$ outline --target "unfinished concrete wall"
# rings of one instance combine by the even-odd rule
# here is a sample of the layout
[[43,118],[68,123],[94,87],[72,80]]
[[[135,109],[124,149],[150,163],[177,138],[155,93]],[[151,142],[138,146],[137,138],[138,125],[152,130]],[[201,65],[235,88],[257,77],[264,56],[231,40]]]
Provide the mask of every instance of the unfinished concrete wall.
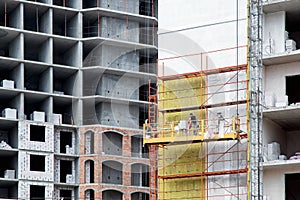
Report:
[[97,90],[97,94],[105,96],[109,96],[119,98],[134,99],[138,100],[139,98],[139,89],[138,91],[139,85],[139,79],[137,78],[129,77],[125,75],[121,76],[109,74],[103,74],[99,82]]
[[113,46],[105,44],[100,44],[94,48],[89,52],[87,57],[85,59],[83,65],[84,67],[89,66],[99,66],[112,68],[126,70],[138,71],[139,67],[139,52],[129,48]]
[[264,89],[269,95],[273,95],[275,99],[273,100],[276,102],[283,102],[285,98],[286,92],[286,78],[287,76],[300,75],[300,70],[298,61],[293,63],[275,65],[266,67],[265,70],[265,85]]
[[139,22],[134,22],[132,21],[126,22],[126,20],[116,18],[108,17],[101,17],[100,22],[101,26],[100,35],[102,37],[120,40],[126,40],[132,42],[139,42]]
[[97,106],[96,107],[96,111],[99,123],[103,125],[118,126],[122,127],[137,128],[139,127],[139,108],[135,106],[119,104],[114,104],[103,102],[105,103],[101,103]]
[[264,171],[263,176],[264,183],[263,187],[264,191],[264,195],[267,196],[267,199],[285,199],[287,191],[285,189],[285,174],[300,173],[299,167],[296,165],[287,165],[283,168],[275,167],[277,168],[269,167],[264,167]]
[[285,41],[287,38],[285,31],[286,15],[285,11],[279,11],[281,12],[269,13],[264,15],[264,44],[263,54],[265,55],[280,54],[285,52]]
[[102,60],[101,65],[107,67],[119,69],[126,70],[138,71],[139,65],[139,52],[130,49],[119,47],[110,46],[106,45],[102,45],[102,52],[101,56]]
[[268,155],[267,151],[268,147],[267,149],[269,143],[276,142],[280,144],[281,153],[286,155],[288,153],[287,150],[287,141],[286,132],[278,125],[272,121],[268,119],[265,118],[263,121],[264,126],[263,127],[263,149],[264,161],[268,161],[267,156]]
[[124,0],[102,0],[104,1],[100,1],[100,7],[121,11],[124,11],[137,14],[139,13],[139,0],[129,0],[124,2]]

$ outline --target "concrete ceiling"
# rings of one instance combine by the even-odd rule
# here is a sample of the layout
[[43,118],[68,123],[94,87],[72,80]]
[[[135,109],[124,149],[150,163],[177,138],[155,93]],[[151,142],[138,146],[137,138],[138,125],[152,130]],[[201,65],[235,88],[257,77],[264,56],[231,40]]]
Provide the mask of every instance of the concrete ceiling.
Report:
[[275,122],[276,123],[285,130],[288,131],[300,130],[300,106],[296,106],[298,107],[281,108],[279,109],[266,110],[263,114],[264,118],[267,118]]

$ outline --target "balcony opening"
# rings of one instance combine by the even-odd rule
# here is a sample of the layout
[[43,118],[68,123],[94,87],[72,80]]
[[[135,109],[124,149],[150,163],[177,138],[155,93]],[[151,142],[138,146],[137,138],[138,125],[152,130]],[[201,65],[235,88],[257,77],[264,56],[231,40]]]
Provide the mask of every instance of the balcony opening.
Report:
[[89,189],[85,191],[85,200],[94,200],[95,198],[94,190],[90,189]]
[[30,125],[30,141],[45,142],[45,126]]
[[300,173],[296,173],[298,174],[285,174],[285,187],[286,195],[285,193],[286,199],[287,200],[291,200],[300,199],[300,191],[298,186],[300,185]]
[[103,140],[102,138],[103,144],[102,142],[103,147],[103,151],[105,154],[112,155],[117,155],[121,156],[122,154],[122,139],[123,139],[122,135],[119,134],[115,132],[105,132],[103,135]]
[[300,103],[300,94],[297,86],[300,84],[300,75],[295,75],[297,76],[287,76],[286,79],[286,94],[288,97],[288,103],[289,105],[292,104]]
[[60,160],[60,182],[65,183],[71,183],[73,182],[72,165],[72,161],[64,160]]
[[131,200],[149,200],[149,194],[140,192],[135,192],[137,193],[132,193],[131,196]]
[[147,145],[143,146],[143,140],[142,136],[133,136],[131,139],[131,156],[134,157],[144,158],[148,158],[148,149]]
[[67,153],[66,149],[72,148],[72,132],[66,131],[60,131],[60,153]]
[[107,191],[103,191],[102,194],[102,199],[105,200],[112,200],[110,199],[117,200],[122,200],[123,198],[123,194],[121,192],[114,190],[105,190]]
[[35,155],[30,155],[30,171],[34,171],[45,172],[45,156]]
[[89,160],[85,161],[85,183],[94,183],[94,161],[92,160]]
[[44,200],[45,198],[45,186],[30,185],[30,200]]
[[114,161],[104,161],[102,165],[102,182],[104,183],[113,184],[122,185],[122,181],[123,177],[122,175],[123,173],[122,169],[123,167],[122,163],[121,163]]
[[289,48],[293,48],[290,50],[295,50],[300,48],[300,28],[298,25],[300,21],[300,17],[297,12],[293,13],[294,12],[287,12],[286,15],[286,30],[288,33],[288,40],[293,40],[288,42],[290,43],[286,43],[286,50],[288,50],[287,47]]
[[133,164],[131,168],[131,185],[134,186],[149,187],[149,166],[141,164]]
[[72,190],[60,190],[60,199],[67,200],[71,200],[72,198]]

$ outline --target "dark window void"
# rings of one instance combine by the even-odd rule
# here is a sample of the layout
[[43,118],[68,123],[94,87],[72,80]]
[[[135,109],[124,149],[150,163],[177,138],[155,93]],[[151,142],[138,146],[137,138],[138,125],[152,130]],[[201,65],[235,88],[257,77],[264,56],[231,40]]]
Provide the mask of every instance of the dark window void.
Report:
[[103,191],[102,194],[102,199],[105,200],[122,200],[123,198],[123,194],[121,192],[113,190],[105,190],[107,191]]
[[285,177],[285,182],[286,200],[295,200],[300,199],[300,192],[299,188],[300,182],[300,173],[296,173],[298,174],[286,174]]
[[60,153],[66,153],[66,146],[69,145],[67,146],[72,147],[72,132],[64,131],[60,131]]
[[299,24],[300,20],[300,15],[299,17],[298,12],[287,12],[286,17],[286,30],[289,34],[289,39],[291,39],[295,41],[296,43],[296,49],[299,49],[300,47],[300,28],[298,24]]
[[30,171],[38,171],[45,172],[45,156],[35,155],[30,155]]
[[119,134],[114,132],[107,132],[103,134],[103,140],[102,138],[103,144],[102,142],[103,148],[102,146],[104,154],[113,155],[117,155],[121,156],[122,154],[122,139],[123,139],[122,135]]
[[121,163],[113,161],[104,161],[102,165],[102,178],[103,178],[102,182],[104,183],[115,184],[122,185],[122,174],[123,174],[122,170],[123,166]]
[[135,193],[131,194],[131,200],[149,200],[149,194],[140,192]]
[[72,191],[70,190],[60,190],[60,199],[69,200],[73,199],[72,198]]
[[86,0],[84,1],[83,2],[83,7],[84,9],[89,8],[97,7],[97,0],[87,0],[89,1]]
[[286,94],[288,97],[288,102],[289,104],[296,103],[300,103],[300,93],[298,87],[300,84],[300,75],[295,75],[297,76],[290,76],[286,77]]
[[30,141],[46,142],[45,141],[45,126],[30,125]]
[[66,176],[68,175],[72,175],[72,161],[60,160],[60,182],[66,183]]
[[90,160],[87,160],[85,163],[85,183],[94,183],[94,161]]
[[30,200],[44,200],[45,198],[45,186],[42,186],[30,185]]
[[95,199],[94,195],[95,197],[94,192],[94,190],[90,189],[88,190],[86,190],[85,193],[85,200],[94,200]]

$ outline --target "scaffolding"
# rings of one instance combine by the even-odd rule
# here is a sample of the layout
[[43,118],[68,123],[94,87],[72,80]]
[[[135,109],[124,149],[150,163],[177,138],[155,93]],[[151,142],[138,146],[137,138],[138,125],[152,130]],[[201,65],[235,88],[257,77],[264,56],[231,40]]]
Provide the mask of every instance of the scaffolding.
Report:
[[249,63],[249,91],[250,95],[249,108],[249,137],[249,153],[248,157],[249,161],[249,178],[248,182],[250,183],[249,196],[248,198],[251,200],[259,200],[263,198],[262,183],[262,65],[262,15],[263,17],[262,8],[262,0],[251,0],[249,6]]
[[[241,199],[258,200],[262,199],[262,108],[262,0],[250,0],[248,5],[249,25],[248,29],[249,41],[247,46],[238,46],[238,36],[236,47],[209,52],[164,58],[158,61],[158,76],[157,89],[149,87],[149,108],[148,119],[144,125],[143,135],[145,144],[157,147],[157,161],[152,161],[158,168],[158,200],[189,199]],[[197,63],[194,68],[190,67],[192,63]],[[195,118],[189,117],[191,113]],[[240,54],[246,56],[240,58]],[[235,63],[231,58],[235,59]]]
[[[247,160],[248,146],[243,140],[247,138],[248,122],[247,118],[248,100],[248,69],[247,58],[243,56],[244,63],[237,65],[227,65],[226,61],[222,64],[213,62],[215,58],[226,55],[233,58],[237,51],[242,55],[247,55],[248,46],[241,46],[196,54],[158,59],[158,76],[157,89],[152,87],[149,82],[149,106],[148,119],[144,126],[144,144],[153,145],[158,144],[158,199],[162,200],[175,199],[222,199],[226,197],[235,197],[239,199],[246,199],[248,194],[247,180],[248,164]],[[195,69],[188,69],[189,60],[198,60],[200,65]],[[181,70],[173,68],[173,63],[182,63],[183,73],[177,73]],[[190,114],[197,118],[191,119]]]

